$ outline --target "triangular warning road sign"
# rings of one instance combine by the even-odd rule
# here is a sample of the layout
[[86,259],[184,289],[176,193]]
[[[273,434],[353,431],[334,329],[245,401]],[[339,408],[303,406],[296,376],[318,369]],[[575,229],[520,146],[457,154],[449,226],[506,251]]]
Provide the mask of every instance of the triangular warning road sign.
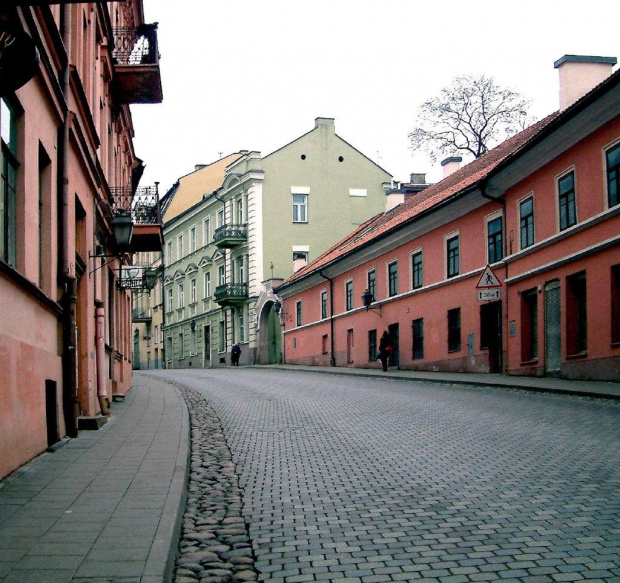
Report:
[[491,288],[500,287],[502,285],[493,271],[489,265],[487,265],[480,278],[475,288]]

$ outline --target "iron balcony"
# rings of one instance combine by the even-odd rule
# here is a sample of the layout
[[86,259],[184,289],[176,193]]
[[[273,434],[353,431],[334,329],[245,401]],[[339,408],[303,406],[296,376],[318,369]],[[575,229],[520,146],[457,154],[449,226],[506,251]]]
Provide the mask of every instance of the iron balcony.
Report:
[[223,284],[216,287],[214,297],[215,301],[222,306],[233,306],[243,304],[248,298],[248,284],[244,283],[240,284],[230,283]]
[[215,245],[219,248],[232,248],[244,243],[247,241],[247,224],[232,224],[228,225],[222,225],[215,230],[213,240]]

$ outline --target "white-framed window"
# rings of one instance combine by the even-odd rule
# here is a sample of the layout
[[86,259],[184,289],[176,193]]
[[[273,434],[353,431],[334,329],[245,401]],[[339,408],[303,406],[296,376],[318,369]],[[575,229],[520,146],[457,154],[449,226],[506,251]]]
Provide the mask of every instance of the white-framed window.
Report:
[[203,224],[203,245],[205,246],[211,242],[211,227],[210,218],[205,218]]
[[296,325],[301,327],[302,323],[302,304],[301,300],[300,300],[296,302]]
[[246,324],[245,311],[246,307],[242,305],[238,312],[238,342],[246,342]]
[[242,284],[246,283],[245,262],[245,258],[242,256],[237,259],[237,267],[238,283]]
[[225,269],[224,265],[220,265],[218,269],[218,286],[226,283],[225,273]]
[[308,251],[293,251],[293,271],[294,273],[303,267],[307,265],[308,261]]
[[523,249],[529,247],[535,243],[534,201],[534,195],[529,195],[518,202],[518,209],[520,232],[520,248]]
[[418,289],[423,287],[423,257],[422,250],[423,249],[419,248],[411,252],[411,289]]
[[184,247],[183,234],[180,234],[177,239],[177,259],[180,259],[179,260],[183,257],[184,253]]
[[209,299],[211,296],[211,273],[209,272],[205,272],[204,275],[204,299]]
[[171,265],[172,263],[172,242],[168,242],[167,244],[167,248],[166,259],[167,265]]
[[0,259],[15,267],[17,258],[17,180],[19,169],[17,119],[16,114],[6,100],[0,98],[0,131],[1,135],[0,146],[1,173],[0,190]]
[[183,332],[179,332],[179,359],[183,359],[185,357],[184,342],[184,336]]
[[559,226],[559,230],[562,231],[577,224],[576,191],[576,180],[575,169],[572,168],[556,178],[556,182]]
[[190,250],[189,248],[190,253],[192,253],[196,251],[196,227],[194,226],[190,228],[190,242],[189,240],[190,246]]
[[179,283],[178,288],[178,302],[177,306],[179,309],[184,307],[184,285]]
[[503,259],[503,216],[501,210],[486,217],[487,256],[487,264],[493,264]]
[[191,303],[195,303],[197,300],[197,281],[194,277],[190,282],[190,299]]
[[156,345],[159,341],[159,325],[155,325],[154,330],[154,342]]
[[218,211],[217,216],[217,227],[222,227],[225,223],[225,213],[224,209],[222,209]]
[[167,312],[170,313],[173,311],[173,292],[172,288],[168,288],[167,308]]
[[456,231],[449,234],[444,237],[446,258],[446,277],[451,278],[460,274],[460,239],[459,232]]
[[237,223],[240,225],[244,223],[244,209],[243,198],[241,195],[237,201]]
[[345,303],[347,311],[352,310],[354,306],[353,289],[353,281],[349,280],[345,282]]
[[293,222],[298,223],[304,223],[308,222],[308,201],[307,203],[308,196],[305,194],[293,194]]

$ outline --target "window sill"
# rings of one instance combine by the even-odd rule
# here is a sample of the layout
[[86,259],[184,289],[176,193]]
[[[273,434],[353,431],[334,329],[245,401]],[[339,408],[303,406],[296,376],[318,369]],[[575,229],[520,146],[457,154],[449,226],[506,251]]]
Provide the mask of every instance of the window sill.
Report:
[[568,360],[574,360],[579,359],[586,358],[588,354],[587,351],[581,351],[583,352],[567,355],[566,358]]
[[620,341],[616,341],[611,343],[611,348],[613,349],[620,348]]
[[461,351],[463,349],[460,347],[458,348],[452,349],[448,349],[448,353],[456,353]]
[[532,359],[520,362],[520,364],[523,366],[530,366],[538,364],[538,358],[534,358]]

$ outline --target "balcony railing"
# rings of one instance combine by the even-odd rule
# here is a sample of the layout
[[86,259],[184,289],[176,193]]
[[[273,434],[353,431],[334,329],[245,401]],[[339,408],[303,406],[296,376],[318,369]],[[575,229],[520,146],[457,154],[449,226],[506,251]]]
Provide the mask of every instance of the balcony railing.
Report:
[[134,227],[130,248],[131,252],[146,251],[162,251],[162,230],[158,188],[154,186],[137,188],[134,192],[131,188],[111,188],[110,210],[113,216],[130,214]]
[[247,224],[231,224],[229,225],[223,225],[217,228],[214,233],[213,240],[216,246],[222,248],[231,248],[241,244],[247,241]]
[[217,286],[215,290],[214,298],[216,302],[223,306],[239,304],[245,302],[248,298],[248,284],[242,284],[228,283]]
[[149,323],[152,319],[151,308],[134,308],[132,311],[132,321],[138,323],[142,322],[143,323]]
[[151,187],[140,187],[134,193],[130,187],[111,188],[111,210],[113,215],[130,213],[131,214],[134,225],[144,225],[161,224],[160,210],[158,188],[155,186]]
[[114,27],[114,44],[113,55],[115,70],[117,74],[116,87],[116,93],[120,103],[160,103],[163,99],[159,61],[157,34],[157,24],[144,24],[135,28],[119,27]]

